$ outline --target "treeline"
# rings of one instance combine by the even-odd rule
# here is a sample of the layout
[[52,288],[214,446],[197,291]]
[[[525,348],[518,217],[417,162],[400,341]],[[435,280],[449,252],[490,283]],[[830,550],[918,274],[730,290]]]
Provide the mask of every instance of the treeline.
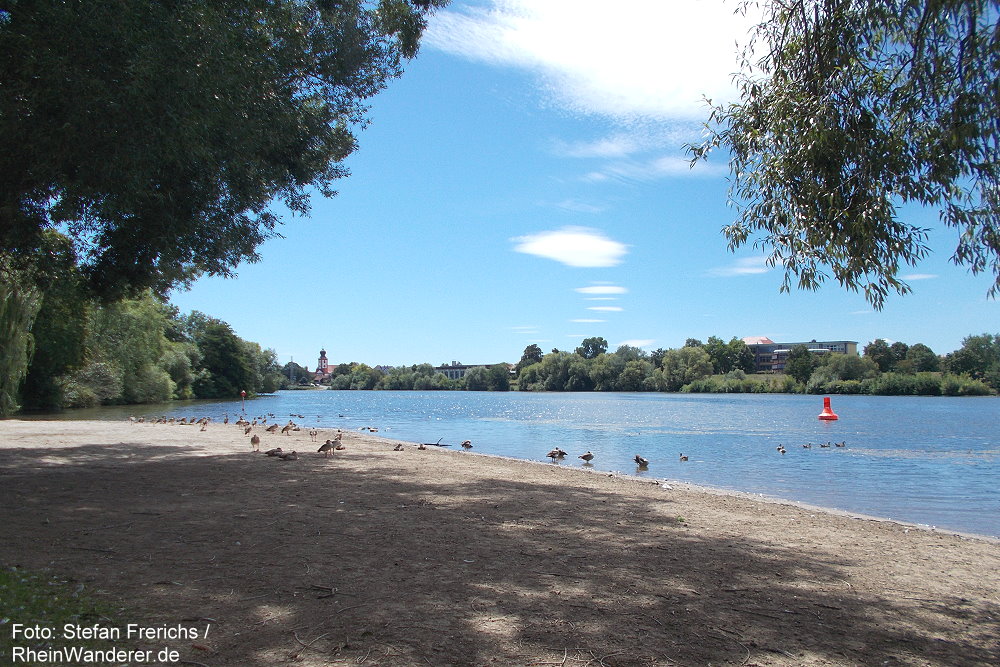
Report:
[[[177,309],[148,290],[137,297],[105,304],[90,297],[73,277],[73,266],[64,266],[61,279],[30,291],[34,314],[23,349],[21,381],[16,384],[16,393],[8,395],[7,410],[55,410],[113,404],[153,403],[177,399],[238,397],[243,390],[249,395],[278,390],[282,378],[275,352],[238,337],[229,324],[196,311],[183,316]],[[0,299],[12,291],[11,282],[5,283]],[[10,317],[0,312],[0,322]],[[22,290],[21,301],[29,292]]]
[[[803,345],[790,350],[783,374],[755,374],[754,354],[741,339],[724,340],[713,336],[705,342],[689,338],[681,348],[647,351],[627,345],[609,353],[607,340],[599,337],[587,338],[573,352],[554,350],[545,355],[538,345],[529,345],[513,370],[506,364],[471,368],[462,379],[451,380],[428,364],[383,369],[357,363],[341,364],[332,371],[330,388],[341,390],[430,390],[586,392],[590,391],[736,393],[840,393],[887,395],[943,395],[960,396],[991,395],[1000,390],[1000,335],[967,336],[961,349],[940,357],[924,344],[887,343],[878,339],[864,348],[862,355],[813,354]],[[294,365],[285,365],[286,383],[291,377],[312,378],[306,370]]]
[[[362,363],[353,362],[338,365],[331,371],[330,388],[337,390],[412,390],[421,391],[440,390],[507,391],[511,389],[511,373],[508,364],[502,363],[469,369],[463,378],[453,380],[438,371],[429,363],[383,369],[374,368]],[[287,364],[284,368],[286,382],[295,377],[312,377],[312,375],[297,365]]]
[[518,365],[517,387],[523,391],[647,391],[725,393],[843,393],[887,395],[990,395],[1000,390],[1000,335],[984,335],[966,337],[961,349],[944,356],[937,355],[924,344],[888,343],[879,339],[865,347],[862,356],[837,354],[815,355],[803,345],[791,349],[783,374],[754,374],[753,353],[741,339],[733,338],[728,343],[717,337],[709,338],[707,344],[691,338],[679,349],[660,349],[651,353],[625,345],[608,354],[604,338],[587,339],[573,353],[556,350],[543,356],[537,345],[528,346]]

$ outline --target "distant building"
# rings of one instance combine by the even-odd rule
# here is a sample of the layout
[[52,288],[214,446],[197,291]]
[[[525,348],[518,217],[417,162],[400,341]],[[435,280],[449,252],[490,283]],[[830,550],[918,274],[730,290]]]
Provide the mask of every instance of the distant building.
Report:
[[327,358],[325,349],[321,349],[313,379],[317,383],[329,380],[333,373],[329,369],[329,363]]
[[792,349],[800,345],[804,346],[814,355],[826,355],[834,353],[857,355],[857,341],[825,341],[821,342],[814,340],[807,342],[777,343],[766,337],[744,337],[743,341],[754,355],[755,371],[761,373],[778,373],[783,372],[788,355]]
[[466,373],[470,369],[477,367],[484,366],[483,364],[473,365],[463,364],[456,361],[452,361],[451,364],[443,364],[434,368],[435,371],[443,374],[450,379],[453,380],[461,379]]

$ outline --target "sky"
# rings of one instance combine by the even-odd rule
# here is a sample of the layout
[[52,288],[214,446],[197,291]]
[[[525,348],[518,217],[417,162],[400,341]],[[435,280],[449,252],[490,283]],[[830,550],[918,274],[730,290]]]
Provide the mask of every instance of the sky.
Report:
[[779,293],[784,272],[765,266],[763,251],[747,247],[731,253],[720,230],[736,218],[727,201],[727,163],[720,154],[690,170],[683,145],[698,142],[708,113],[704,99],[735,100],[730,77],[738,68],[738,43],[744,43],[748,20],[735,14],[732,0],[628,0],[455,0],[432,18],[419,55],[407,64],[404,75],[371,101],[370,124],[357,132],[359,148],[346,162],[352,174],[337,183],[338,195],[327,200],[316,193],[310,217],[286,216],[281,235],[260,246],[261,262],[239,266],[236,279],[202,277],[189,290],[172,292],[171,301],[183,312],[196,310],[228,322],[239,336],[275,350],[282,365],[290,360],[313,369],[322,347],[332,363],[359,362],[374,365],[517,363],[527,345],[572,351],[587,337],[602,336],[613,350],[624,343],[648,350],[681,347],[689,338],[766,336],[777,342],[854,340],[862,347],[874,339],[926,344],[941,355],[959,348],[966,336],[1000,331],[1000,303],[985,296],[992,280],[949,263],[958,235],[939,226],[935,211],[907,210],[906,220],[932,229],[930,257],[902,271],[914,293],[890,296],[879,313],[860,296],[829,280],[819,291]]

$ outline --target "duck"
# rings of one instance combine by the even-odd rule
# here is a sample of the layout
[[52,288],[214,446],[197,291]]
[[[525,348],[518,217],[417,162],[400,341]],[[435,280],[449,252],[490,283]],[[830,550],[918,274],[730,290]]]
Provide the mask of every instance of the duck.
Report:
[[640,455],[636,454],[634,458],[635,463],[641,468],[648,467],[649,461]]
[[253,451],[255,452],[259,452],[260,438],[257,434],[253,434],[250,439],[250,443]]
[[319,453],[323,453],[325,457],[329,457],[334,448],[333,441],[328,439],[323,445],[321,445],[317,451]]
[[785,454],[787,450],[782,446],[784,445],[779,445],[777,449],[778,452],[783,455]]
[[471,441],[467,440],[461,443],[462,447],[467,450],[472,448],[473,447]]
[[679,460],[683,462],[689,461],[688,460],[689,457],[681,453],[680,455],[679,453]]
[[588,451],[578,457],[588,463],[596,456],[593,453],[588,450]]

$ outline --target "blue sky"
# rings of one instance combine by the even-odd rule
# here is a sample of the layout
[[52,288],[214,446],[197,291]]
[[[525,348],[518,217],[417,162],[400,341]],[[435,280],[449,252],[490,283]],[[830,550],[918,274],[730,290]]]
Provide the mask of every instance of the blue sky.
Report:
[[731,99],[730,74],[737,69],[736,46],[746,24],[721,0],[681,2],[635,1],[610,6],[605,0],[457,0],[433,19],[419,57],[372,104],[370,126],[358,132],[359,149],[347,162],[352,174],[339,182],[336,198],[315,197],[311,217],[286,217],[281,237],[262,245],[260,263],[240,266],[237,279],[204,278],[170,298],[182,311],[199,310],[230,323],[239,336],[276,350],[280,359],[314,367],[321,346],[333,363],[356,361],[373,364],[517,362],[527,345],[571,350],[591,336],[650,349],[679,347],[689,338],[767,336],[776,341],[854,340],[863,345],[876,338],[926,344],[940,354],[957,349],[966,335],[1000,331],[1000,303],[986,298],[990,277],[975,277],[948,261],[958,236],[938,226],[935,212],[913,210],[907,219],[931,228],[933,254],[917,267],[904,269],[915,293],[889,297],[882,312],[874,312],[862,297],[829,282],[818,292],[779,293],[783,272],[765,268],[761,252],[748,248],[730,254],[720,230],[735,214],[727,205],[727,167],[721,155],[689,171],[682,145],[698,141],[707,110],[700,98]]

